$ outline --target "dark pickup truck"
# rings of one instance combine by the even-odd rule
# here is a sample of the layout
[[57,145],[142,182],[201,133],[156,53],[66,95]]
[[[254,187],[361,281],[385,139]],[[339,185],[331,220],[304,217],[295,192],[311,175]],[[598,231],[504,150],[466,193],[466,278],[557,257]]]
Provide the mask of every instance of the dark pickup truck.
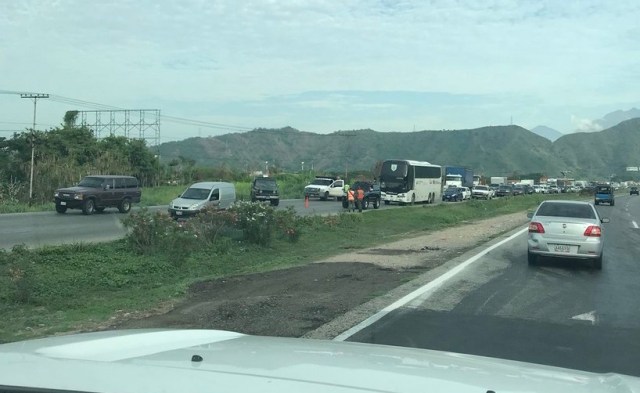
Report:
[[615,202],[614,197],[614,191],[612,187],[607,185],[600,185],[596,187],[595,192],[594,205],[598,205],[602,203],[606,203],[610,205],[610,206],[614,206]]

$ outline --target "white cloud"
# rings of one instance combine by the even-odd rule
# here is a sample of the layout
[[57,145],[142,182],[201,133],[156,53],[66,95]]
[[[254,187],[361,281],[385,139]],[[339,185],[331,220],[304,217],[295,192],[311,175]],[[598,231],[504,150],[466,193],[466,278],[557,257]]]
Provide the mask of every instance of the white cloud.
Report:
[[[180,2],[130,1],[90,2],[78,0],[25,0],[0,2],[0,73],[3,77],[0,89],[40,91],[120,106],[147,107],[161,101],[177,101],[185,104],[161,110],[173,114],[193,101],[222,104],[256,102],[267,97],[299,94],[310,91],[411,91],[512,97],[512,108],[499,101],[492,111],[468,111],[474,116],[464,119],[469,127],[487,125],[514,113],[530,122],[568,131],[570,112],[582,117],[599,117],[605,113],[583,113],[614,105],[639,106],[637,93],[640,89],[640,53],[637,49],[639,3],[635,1],[487,1],[359,0],[341,1],[189,0]],[[405,124],[406,114],[393,114],[394,102],[358,104],[370,106],[372,119],[379,105],[389,105],[388,117],[370,125],[362,115],[344,122],[376,128],[376,124]],[[424,108],[423,118],[443,120],[439,128],[451,128],[460,121],[452,110],[449,118]],[[259,126],[263,119],[248,113],[227,120]],[[341,107],[334,102],[300,102],[301,106],[334,107],[337,112]],[[0,105],[0,117],[14,116],[16,104]],[[295,112],[286,124],[296,125]],[[541,116],[529,121],[527,112]],[[318,119],[318,128],[328,124]]]
[[602,131],[603,127],[596,121],[591,120],[586,118],[580,118],[576,116],[572,115],[571,117],[571,121],[574,127],[576,132],[593,132]]

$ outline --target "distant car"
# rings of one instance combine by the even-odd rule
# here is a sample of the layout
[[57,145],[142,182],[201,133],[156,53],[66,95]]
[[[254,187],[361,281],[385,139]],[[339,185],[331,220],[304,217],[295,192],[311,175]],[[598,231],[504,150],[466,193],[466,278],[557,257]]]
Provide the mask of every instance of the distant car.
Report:
[[510,185],[500,185],[498,189],[494,194],[498,197],[513,196],[514,195],[513,191],[513,187]]
[[598,185],[595,190],[594,202],[596,206],[603,203],[608,203],[611,207],[615,205],[615,196],[613,187],[606,185]]
[[639,195],[639,192],[638,187],[631,187],[630,190],[630,195]]
[[584,259],[592,262],[592,266],[597,269],[602,268],[604,238],[601,224],[609,222],[609,218],[601,218],[593,205],[587,202],[580,201],[548,200],[541,203],[533,214],[528,215],[531,219],[528,232],[528,265],[535,265],[540,257],[547,257],[573,259]]
[[524,186],[517,186],[513,187],[513,195],[515,196],[519,196],[517,195],[523,196],[526,194],[526,190]]
[[471,199],[472,192],[471,191],[468,187],[460,187],[460,191],[462,192],[463,196],[463,200]]
[[227,209],[236,201],[236,192],[234,184],[226,182],[199,182],[191,185],[181,194],[169,204],[168,210],[169,216],[175,219],[191,217],[196,215],[208,208]]
[[552,185],[548,186],[547,192],[550,194],[556,193],[560,193],[560,189],[555,185]]
[[464,195],[462,189],[458,187],[450,187],[446,189],[445,189],[442,196],[442,200],[451,202],[460,201],[464,200]]
[[472,193],[472,198],[477,199],[484,199],[488,200],[493,198],[494,194],[494,192],[489,186],[483,185],[478,185],[473,188]]
[[83,214],[90,215],[96,212],[103,212],[105,208],[112,207],[117,207],[121,213],[127,213],[131,210],[132,203],[139,203],[141,199],[141,191],[138,180],[134,177],[130,176],[108,175],[93,175],[84,177],[76,186],[57,189],[54,194],[55,209],[58,213],[63,214],[69,209],[81,209]]
[[255,177],[251,184],[250,197],[252,202],[261,201],[269,201],[271,205],[275,206],[279,206],[279,191],[276,179],[271,177]]

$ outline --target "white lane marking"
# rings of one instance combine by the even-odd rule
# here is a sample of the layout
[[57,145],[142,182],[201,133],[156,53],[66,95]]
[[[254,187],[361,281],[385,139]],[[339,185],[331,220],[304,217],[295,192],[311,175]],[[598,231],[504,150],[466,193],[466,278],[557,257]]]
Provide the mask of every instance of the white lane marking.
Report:
[[405,296],[353,327],[334,338],[335,341],[343,341],[351,336],[376,322],[391,312],[403,306],[421,296],[428,294],[424,299],[428,299],[433,293],[447,281],[456,275],[488,253],[493,250],[512,240],[518,236],[528,231],[528,226],[505,239],[489,247],[446,272],[432,281],[419,288]]
[[595,325],[597,321],[596,311],[594,310],[592,311],[587,313],[581,314],[571,317],[571,319],[578,320],[590,321],[592,325]]
[[639,228],[638,224],[634,221],[632,221],[633,226],[636,230],[637,229]]

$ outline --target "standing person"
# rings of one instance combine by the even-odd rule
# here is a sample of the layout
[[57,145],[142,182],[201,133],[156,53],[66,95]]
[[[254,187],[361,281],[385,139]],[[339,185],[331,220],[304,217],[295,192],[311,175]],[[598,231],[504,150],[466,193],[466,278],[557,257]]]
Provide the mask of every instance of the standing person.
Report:
[[356,191],[356,193],[357,203],[359,212],[362,212],[363,210],[364,196],[364,191],[360,185]]
[[355,194],[353,189],[348,189],[347,194],[348,205],[348,209],[349,211],[353,211],[355,210],[354,206],[355,198]]

